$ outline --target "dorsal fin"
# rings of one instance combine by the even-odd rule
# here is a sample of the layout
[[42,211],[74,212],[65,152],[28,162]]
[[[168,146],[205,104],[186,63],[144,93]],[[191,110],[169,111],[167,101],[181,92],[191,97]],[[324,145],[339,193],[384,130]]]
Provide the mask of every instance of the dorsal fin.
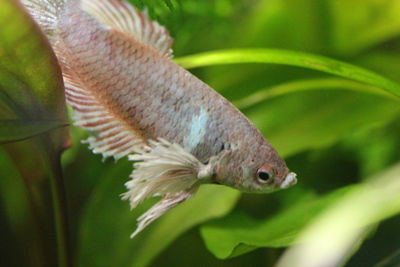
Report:
[[120,0],[81,0],[81,8],[101,23],[121,32],[132,36],[137,40],[154,48],[167,57],[172,58],[172,51],[171,47],[173,40],[169,35],[168,31],[162,26],[156,22],[151,20],[146,13],[148,12],[141,12],[130,4]]

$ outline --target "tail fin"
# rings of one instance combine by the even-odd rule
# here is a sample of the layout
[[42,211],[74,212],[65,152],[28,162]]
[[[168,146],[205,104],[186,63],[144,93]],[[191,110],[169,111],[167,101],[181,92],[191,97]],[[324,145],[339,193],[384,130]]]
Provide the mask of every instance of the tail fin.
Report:
[[21,2],[28,10],[31,15],[34,19],[39,25],[42,30],[47,36],[52,44],[55,40],[54,38],[57,34],[57,27],[58,19],[61,13],[64,9],[65,4],[69,0],[21,0]]

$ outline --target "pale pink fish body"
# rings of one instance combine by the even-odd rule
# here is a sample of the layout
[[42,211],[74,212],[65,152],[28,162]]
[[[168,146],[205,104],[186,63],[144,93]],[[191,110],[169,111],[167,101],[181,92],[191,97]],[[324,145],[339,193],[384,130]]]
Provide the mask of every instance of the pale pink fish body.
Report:
[[74,108],[76,124],[94,132],[95,136],[86,140],[94,152],[118,158],[128,155],[137,162],[131,180],[127,185],[129,191],[125,196],[134,207],[145,198],[154,195],[164,195],[163,199],[139,219],[139,225],[135,234],[166,211],[189,197],[200,184],[205,182],[225,184],[249,192],[266,192],[288,187],[296,182],[295,174],[290,173],[285,163],[250,121],[230,103],[207,85],[172,61],[170,47],[172,40],[165,29],[125,2],[114,0],[22,0],[49,37],[63,70],[68,103]]

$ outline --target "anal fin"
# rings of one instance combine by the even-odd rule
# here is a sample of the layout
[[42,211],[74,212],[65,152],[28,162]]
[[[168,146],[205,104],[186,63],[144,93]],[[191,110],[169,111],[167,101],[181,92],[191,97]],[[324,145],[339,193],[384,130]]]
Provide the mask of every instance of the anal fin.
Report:
[[137,227],[134,232],[130,237],[133,238],[151,223],[157,219],[165,213],[179,204],[183,202],[192,196],[194,190],[187,190],[171,195],[167,195],[143,214],[137,219]]
[[101,154],[105,157],[112,157],[118,159],[132,153],[146,143],[142,140],[141,136],[110,112],[87,90],[85,90],[76,86],[79,85],[79,81],[75,78],[71,81],[72,76],[70,73],[66,76],[64,75],[66,85],[65,88],[66,99],[68,104],[74,109],[73,118],[75,125],[86,129],[95,133],[96,135],[89,138],[82,143],[88,143],[91,150],[95,153]]

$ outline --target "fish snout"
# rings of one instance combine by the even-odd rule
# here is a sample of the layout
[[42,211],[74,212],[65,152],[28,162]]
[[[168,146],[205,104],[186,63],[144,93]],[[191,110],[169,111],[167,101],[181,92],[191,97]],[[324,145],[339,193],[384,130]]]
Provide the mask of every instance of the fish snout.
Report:
[[292,172],[290,172],[283,180],[281,184],[280,183],[280,188],[283,189],[284,189],[296,184],[297,182],[297,177],[296,173]]

